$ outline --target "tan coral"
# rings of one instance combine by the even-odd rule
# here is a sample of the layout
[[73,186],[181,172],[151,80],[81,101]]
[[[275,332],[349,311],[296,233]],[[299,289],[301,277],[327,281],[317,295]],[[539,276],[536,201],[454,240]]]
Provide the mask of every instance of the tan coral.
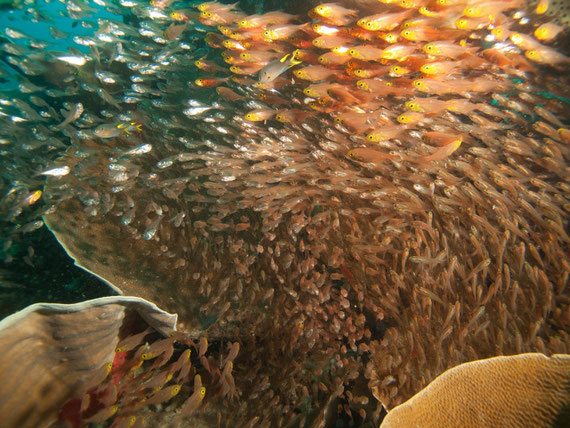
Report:
[[115,350],[127,317],[137,313],[148,325],[165,334],[176,328],[176,316],[162,311],[153,304],[137,297],[106,297],[73,304],[35,304],[3,320],[0,324],[0,345],[4,351],[0,363],[0,413],[2,417],[1,425],[7,428],[46,427],[57,420],[59,408],[72,397],[80,396],[88,389],[100,381],[94,381],[114,358]]
[[394,408],[383,421],[380,428],[435,428],[450,427],[472,428],[491,427],[495,428],[532,427],[551,427],[563,409],[567,409],[570,404],[570,355],[558,354],[549,357],[539,353],[528,353],[512,356],[501,356],[462,364],[446,371],[408,401]]

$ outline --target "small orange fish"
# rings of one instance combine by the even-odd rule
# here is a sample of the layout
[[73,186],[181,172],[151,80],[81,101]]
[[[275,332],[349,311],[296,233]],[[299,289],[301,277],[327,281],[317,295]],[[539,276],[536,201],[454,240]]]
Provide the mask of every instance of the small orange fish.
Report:
[[462,138],[461,136],[455,135],[451,133],[440,132],[436,131],[428,131],[430,132],[425,132],[422,136],[423,139],[430,144],[438,146],[448,146],[448,145],[456,142]]
[[244,97],[238,94],[229,88],[222,86],[216,87],[216,91],[220,96],[228,101],[238,101],[243,99]]
[[283,110],[276,114],[275,117],[276,120],[282,123],[296,124],[303,121],[308,117],[314,115],[314,113],[306,110],[294,109],[289,110]]
[[155,405],[163,403],[171,399],[179,393],[182,385],[175,384],[162,389],[153,394],[151,397],[141,402],[142,406]]
[[414,45],[409,45],[398,44],[392,45],[384,49],[381,55],[382,59],[402,61],[414,53],[418,48]]
[[377,142],[386,141],[397,137],[410,127],[406,125],[393,125],[377,128],[379,129],[374,129],[366,136],[367,140],[373,142]]
[[545,13],[549,8],[550,4],[550,0],[540,0],[537,5],[536,8],[536,13],[540,15]]
[[293,25],[289,24],[289,25],[276,26],[267,28],[263,33],[263,37],[265,41],[270,42],[286,39],[292,35],[296,32],[308,26],[305,24],[297,25]]
[[445,159],[457,150],[460,146],[462,142],[462,138],[458,137],[456,140],[451,143],[441,147],[434,151],[432,154],[418,158],[416,161],[419,162],[430,162]]
[[148,360],[156,358],[162,354],[169,351],[173,345],[173,339],[169,337],[165,339],[159,340],[155,342],[150,345],[146,346],[140,348],[134,356],[143,360]]
[[491,2],[475,2],[465,7],[463,11],[464,16],[472,18],[488,17],[492,21],[494,21],[494,18],[499,14],[509,9],[515,8],[520,6],[524,7],[526,3],[519,3],[515,1],[495,1]]
[[180,37],[188,25],[188,22],[185,23],[181,25],[171,24],[164,32],[164,37],[168,40],[172,41]]
[[238,23],[238,27],[241,29],[248,29],[265,27],[277,25],[286,25],[296,16],[278,11],[272,11],[261,15],[257,14],[248,16],[242,19]]
[[537,39],[543,42],[549,42],[555,39],[564,29],[564,28],[558,25],[551,23],[544,23],[535,30],[534,34]]
[[540,49],[542,45],[531,36],[526,34],[520,33],[512,33],[509,38],[513,43],[519,47],[524,50],[529,50],[533,49],[538,48]]
[[176,10],[178,11],[173,11],[168,15],[174,20],[180,22],[186,22],[198,15],[194,12],[191,12],[186,10]]
[[424,119],[424,115],[418,112],[412,112],[407,112],[402,114],[397,117],[397,121],[402,124],[414,124],[420,122]]
[[215,87],[228,80],[228,78],[218,78],[212,77],[214,78],[200,78],[196,79],[194,83],[198,86],[203,87]]
[[[265,121],[271,118],[277,114],[278,110],[268,109],[259,109],[257,110],[253,110],[249,112],[244,115],[244,119],[251,122]],[[200,344],[202,350],[202,340]],[[207,347],[207,341],[206,343],[206,349]],[[205,355],[205,350],[204,353]]]
[[428,97],[425,98],[415,98],[405,103],[405,106],[412,111],[422,113],[435,114],[446,110],[447,102],[435,97],[432,98]]
[[194,377],[194,391],[190,397],[184,402],[180,411],[179,417],[176,419],[175,424],[179,423],[181,419],[192,414],[200,405],[205,396],[206,388],[202,386],[200,374]]
[[351,57],[366,61],[373,61],[378,60],[382,58],[385,50],[369,45],[361,45],[354,47],[350,48],[348,52]]
[[42,195],[42,191],[40,190],[36,190],[25,197],[18,205],[18,207],[30,206],[34,204],[40,199]]
[[529,50],[525,52],[525,56],[532,61],[542,64],[555,65],[570,64],[570,57],[568,57],[563,54],[545,46],[542,46]]
[[475,47],[470,48],[461,46],[451,42],[443,41],[437,41],[426,44],[423,48],[424,52],[430,55],[437,56],[442,56],[453,59],[466,53],[475,53],[479,48]]
[[141,344],[145,336],[151,333],[152,331],[149,327],[141,333],[134,334],[136,335],[129,336],[124,339],[120,341],[115,349],[115,353],[127,352],[133,349],[137,346]]
[[335,35],[340,32],[340,28],[333,26],[328,26],[324,24],[316,22],[311,25],[312,30],[316,33],[320,35],[326,35],[330,36]]
[[299,69],[295,70],[294,74],[295,76],[304,80],[308,80],[313,82],[326,79],[330,77],[336,73],[336,71],[331,69],[320,66],[314,65],[316,66],[309,66]]
[[317,47],[324,49],[330,49],[345,46],[351,44],[351,39],[344,37],[336,35],[323,35],[313,39],[312,44]]
[[225,4],[216,1],[212,2],[208,2],[202,3],[196,6],[197,9],[203,12],[208,10],[213,12],[218,11],[226,11],[235,10],[236,7],[238,3],[237,2],[232,4]]
[[334,3],[325,3],[319,5],[310,11],[309,15],[315,18],[324,20],[327,23],[334,25],[340,25],[344,26],[353,22],[357,12],[356,10],[348,9]]
[[96,423],[103,422],[109,419],[117,412],[119,408],[117,405],[113,405],[106,408],[104,408],[96,413],[92,416],[88,418],[83,420],[83,422],[92,423]]
[[393,159],[397,156],[395,154],[381,151],[369,148],[362,147],[358,148],[355,148],[348,151],[347,156],[352,159],[362,162],[371,163],[378,163],[389,159]]
[[227,70],[226,69],[212,62],[203,59],[199,59],[194,62],[197,68],[198,68],[204,71],[211,72],[224,72]]
[[264,66],[263,64],[245,64],[240,66],[234,65],[230,66],[229,71],[235,74],[242,75],[251,75],[256,73],[261,70]]
[[357,23],[357,25],[367,30],[374,31],[385,30],[389,31],[397,27],[400,23],[402,21],[408,17],[413,11],[405,11],[401,12],[388,14],[384,13],[381,13],[362,18]]
[[318,57],[318,62],[324,65],[341,65],[347,62],[351,58],[348,54],[344,54],[333,52],[328,52]]
[[483,18],[471,18],[461,17],[456,20],[455,23],[456,28],[460,30],[465,30],[472,31],[481,29],[488,26],[489,24],[488,20]]
[[434,28],[427,26],[422,26],[418,25],[402,30],[400,34],[404,39],[411,41],[420,41],[439,40],[443,39],[448,40],[454,40],[460,38],[465,35],[463,31],[450,29]]

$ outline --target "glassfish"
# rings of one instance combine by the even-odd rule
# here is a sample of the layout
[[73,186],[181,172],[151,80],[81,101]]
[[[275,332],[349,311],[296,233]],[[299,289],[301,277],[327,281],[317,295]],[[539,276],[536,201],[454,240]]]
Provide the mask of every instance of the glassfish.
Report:
[[194,377],[194,391],[190,397],[184,402],[180,411],[180,414],[175,423],[179,423],[182,418],[190,415],[198,408],[202,401],[204,397],[206,392],[206,388],[202,386],[200,374]]
[[310,11],[309,15],[314,18],[321,19],[327,23],[334,25],[346,25],[352,22],[357,12],[356,10],[348,9],[334,3],[324,3],[319,5]]
[[399,25],[401,21],[408,17],[413,11],[406,10],[406,11],[395,13],[390,14],[382,13],[374,15],[369,16],[361,19],[357,22],[357,25],[367,30],[374,31],[385,30],[389,31],[393,29]]
[[570,64],[570,58],[560,53],[553,49],[543,46],[529,50],[525,52],[525,56],[532,61],[542,64],[554,65],[565,64]]
[[428,162],[440,160],[444,159],[449,156],[459,148],[462,142],[462,138],[458,137],[456,140],[451,143],[441,147],[436,150],[431,154],[426,156],[421,157],[416,161],[421,162]]
[[248,121],[254,122],[263,121],[267,120],[273,117],[278,111],[271,109],[257,109],[259,110],[254,110],[249,112],[245,114],[244,118]]
[[477,47],[469,48],[450,42],[444,41],[439,41],[437,42],[433,42],[426,44],[423,48],[424,52],[430,55],[437,56],[442,56],[454,59],[458,56],[462,55],[469,52],[475,53],[478,49]]
[[314,65],[316,66],[308,66],[301,69],[296,70],[294,74],[299,78],[306,80],[312,81],[312,82],[326,79],[336,73],[336,71],[325,67]]
[[540,26],[534,31],[534,36],[539,40],[545,42],[549,42],[555,39],[559,33],[565,29],[558,25],[551,23],[545,23]]

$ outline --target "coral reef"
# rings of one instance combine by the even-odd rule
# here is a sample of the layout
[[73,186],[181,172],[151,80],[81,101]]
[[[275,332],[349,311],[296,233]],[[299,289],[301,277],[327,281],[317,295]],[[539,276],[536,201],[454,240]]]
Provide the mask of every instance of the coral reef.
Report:
[[[339,419],[378,424],[382,407],[389,410],[409,399],[447,369],[466,362],[495,356],[537,352],[547,355],[568,353],[570,328],[568,288],[570,270],[569,203],[570,123],[565,26],[544,27],[554,20],[516,1],[487,2],[439,1],[315,5],[308,17],[276,12],[247,16],[234,5],[206,3],[193,10],[171,2],[122,5],[99,0],[108,11],[123,14],[124,22],[100,18],[94,36],[73,38],[84,51],[37,53],[31,43],[23,53],[10,44],[12,63],[24,76],[18,80],[36,98],[5,106],[7,128],[32,149],[18,148],[11,173],[21,181],[4,204],[12,222],[38,212],[76,262],[123,293],[142,297],[179,316],[179,328],[193,338],[206,337],[215,346],[229,339],[241,348],[231,373],[237,400],[221,381],[223,368],[211,380],[226,393],[205,397],[200,410],[220,406],[218,423],[229,426],[331,426]],[[32,163],[39,172],[27,180],[22,172]],[[90,13],[85,6],[67,11],[71,17]],[[30,155],[35,149],[48,152],[44,161]]]

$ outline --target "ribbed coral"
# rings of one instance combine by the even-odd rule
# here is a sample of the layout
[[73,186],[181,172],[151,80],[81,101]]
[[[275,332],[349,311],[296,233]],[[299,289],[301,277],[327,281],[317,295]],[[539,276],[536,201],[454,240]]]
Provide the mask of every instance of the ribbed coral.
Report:
[[409,400],[390,411],[380,426],[382,428],[460,428],[510,428],[519,427],[548,428],[555,426],[562,426],[570,420],[570,355],[554,355],[550,357],[536,353],[497,357],[462,364],[448,370],[436,378],[424,389]]

